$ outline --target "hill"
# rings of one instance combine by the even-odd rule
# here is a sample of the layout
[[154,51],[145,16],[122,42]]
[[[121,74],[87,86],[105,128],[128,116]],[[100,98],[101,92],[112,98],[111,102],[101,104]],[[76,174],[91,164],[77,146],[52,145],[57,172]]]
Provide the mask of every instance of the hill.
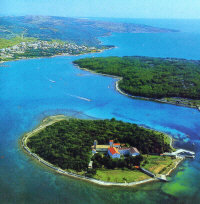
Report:
[[95,21],[86,19],[61,17],[45,16],[8,16],[6,17],[0,17],[0,38],[4,38],[9,39],[13,38],[17,36],[30,37],[36,38],[42,40],[52,40],[52,39],[72,42],[80,45],[95,46],[100,45],[100,41],[97,39],[98,37],[108,35],[112,32],[120,32],[118,33],[127,32],[131,33],[162,32],[176,32],[174,30],[159,28],[143,25],[124,23],[115,23],[111,22]]

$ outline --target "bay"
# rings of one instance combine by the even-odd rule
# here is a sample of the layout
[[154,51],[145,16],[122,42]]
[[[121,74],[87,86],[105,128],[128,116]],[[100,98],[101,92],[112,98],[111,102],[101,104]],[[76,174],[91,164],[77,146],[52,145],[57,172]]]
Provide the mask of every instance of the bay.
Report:
[[[0,102],[1,106],[0,119],[0,203],[7,203],[120,203],[199,203],[200,173],[200,144],[199,140],[200,124],[200,112],[195,109],[128,98],[115,91],[114,87],[116,79],[94,74],[73,67],[72,61],[80,58],[98,56],[116,56],[135,55],[161,57],[174,57],[190,59],[200,59],[199,52],[200,34],[198,30],[199,21],[178,21],[172,22],[160,20],[145,22],[150,25],[181,29],[181,33],[133,34],[119,34],[115,33],[108,37],[100,38],[103,43],[117,45],[116,49],[108,50],[104,52],[79,56],[72,56],[23,60],[5,63],[10,67],[0,69]],[[187,148],[196,152],[196,160],[187,160],[174,171],[168,183],[152,183],[130,188],[106,187],[98,186],[82,181],[56,174],[49,169],[38,164],[21,150],[19,140],[23,133],[32,130],[45,117],[57,114],[64,114],[82,118],[98,118],[102,119],[115,117],[117,119],[145,126],[171,134],[176,139],[175,146]],[[130,19],[117,19],[120,21],[144,23],[146,20]],[[79,97],[87,98],[92,101],[83,100]]]

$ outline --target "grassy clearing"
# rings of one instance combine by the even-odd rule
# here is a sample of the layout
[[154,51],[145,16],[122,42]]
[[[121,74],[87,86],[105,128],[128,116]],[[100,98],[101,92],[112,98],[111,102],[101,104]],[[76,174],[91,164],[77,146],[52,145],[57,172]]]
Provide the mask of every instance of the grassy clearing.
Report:
[[143,155],[144,157],[144,159],[141,165],[141,166],[150,171],[156,174],[165,174],[177,163],[179,159],[174,159],[176,158],[162,156],[150,155]]
[[18,44],[22,42],[31,42],[36,41],[36,38],[28,38],[16,37],[11,39],[7,40],[9,39],[0,38],[0,49],[5,48],[11,47]]
[[97,170],[96,174],[93,178],[104,181],[109,182],[123,183],[127,182],[127,183],[139,181],[147,179],[151,178],[150,177],[141,172],[137,170],[131,170],[125,169],[127,170]]

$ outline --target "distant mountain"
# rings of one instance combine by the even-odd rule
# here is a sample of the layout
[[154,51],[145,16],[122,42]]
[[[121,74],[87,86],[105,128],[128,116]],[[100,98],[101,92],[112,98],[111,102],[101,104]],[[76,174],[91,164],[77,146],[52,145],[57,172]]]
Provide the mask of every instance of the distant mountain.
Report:
[[18,16],[20,17],[12,16],[6,17],[0,17],[0,38],[5,38],[9,39],[20,35],[26,37],[34,37],[43,40],[60,39],[58,40],[73,42],[77,44],[80,44],[96,46],[100,44],[100,42],[97,38],[101,36],[106,36],[113,32],[122,33],[128,32],[129,33],[148,33],[171,32],[178,32],[175,30],[159,28],[150,26],[127,23],[116,23],[110,22],[96,21],[85,19],[72,18],[64,17],[40,16]]

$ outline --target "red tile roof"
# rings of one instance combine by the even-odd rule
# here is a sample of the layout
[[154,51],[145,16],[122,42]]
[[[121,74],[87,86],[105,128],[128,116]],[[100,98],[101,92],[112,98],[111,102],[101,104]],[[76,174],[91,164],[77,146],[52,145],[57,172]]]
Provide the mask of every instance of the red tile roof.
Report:
[[140,169],[140,166],[133,166],[137,169]]
[[111,147],[108,149],[112,155],[116,154],[120,154],[116,148],[115,147]]
[[115,143],[112,145],[118,146],[121,144],[119,143]]

